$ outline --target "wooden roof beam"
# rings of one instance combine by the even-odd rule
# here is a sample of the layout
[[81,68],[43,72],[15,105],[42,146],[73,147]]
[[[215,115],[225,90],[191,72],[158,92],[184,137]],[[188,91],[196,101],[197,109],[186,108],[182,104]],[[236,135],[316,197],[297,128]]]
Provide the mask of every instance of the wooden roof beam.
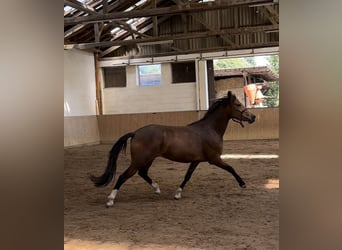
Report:
[[88,8],[84,6],[79,2],[74,0],[64,0],[64,4],[68,5],[69,6],[84,12],[88,14],[98,14],[97,12]]
[[273,6],[265,6],[265,7],[272,16],[276,22],[278,25],[279,23],[279,15],[277,11],[275,10]]
[[[217,33],[219,33],[219,30],[213,28],[202,18],[198,17],[194,14],[190,14],[190,16],[207,28],[207,29]],[[221,39],[228,43],[230,45],[234,48],[237,45],[233,42],[228,38],[224,35],[220,35]]]
[[63,47],[67,49],[71,48],[75,48],[84,49],[96,47],[102,47],[117,46],[130,45],[142,43],[153,42],[163,41],[170,40],[178,40],[191,39],[207,37],[218,36],[233,34],[242,34],[249,33],[266,31],[279,29],[279,25],[269,25],[265,26],[259,26],[239,28],[225,29],[215,32],[211,31],[194,33],[174,35],[168,36],[157,37],[153,37],[131,40],[121,40],[109,41],[94,43],[72,44],[67,44]]
[[108,0],[102,0],[103,12],[105,14],[109,12],[108,9]]
[[260,6],[262,7],[257,7],[257,10],[263,14],[273,25],[277,25],[279,23],[279,19],[278,22],[274,17],[274,16],[269,13],[266,8],[266,6]]
[[[104,51],[103,50],[100,54],[100,57],[102,57],[110,53],[119,48],[121,47],[119,46],[113,46],[109,48]],[[153,23],[152,23],[140,29],[139,28],[139,32],[143,34],[144,33],[153,28]],[[159,24],[165,21],[166,19],[167,21],[167,17],[163,16],[165,17],[163,17],[159,19],[158,18],[158,22]],[[128,40],[131,38],[127,37],[122,40]]]
[[206,11],[213,10],[242,6],[250,4],[254,4],[273,3],[273,0],[222,0],[218,2],[198,3],[192,3],[192,2],[187,5],[190,7],[186,7],[175,6],[149,9],[135,10],[124,12],[115,12],[99,15],[95,15],[75,17],[64,18],[64,25],[67,25],[80,23],[99,22],[115,20],[119,19],[145,17],[159,16],[166,15],[172,15],[185,13]]
[[150,37],[150,36],[137,31],[133,29],[132,29],[130,25],[123,21],[113,21],[114,23],[118,23],[122,29],[124,29],[129,32],[129,33],[139,35],[137,36],[147,37],[145,38],[149,37]]
[[77,31],[78,31],[83,28],[84,28],[85,25],[83,24],[78,24],[76,25],[64,32],[64,38],[66,38],[73,34]]
[[[168,56],[184,54],[201,53],[203,53],[219,51],[236,50],[228,46],[221,46],[223,47],[202,48],[196,49],[184,50],[181,52],[175,51],[156,53],[140,55],[132,56],[125,56],[113,57],[103,58],[103,60],[121,59],[136,58],[144,58],[153,57]],[[265,42],[246,44],[242,45],[238,45],[236,49],[252,49],[256,48],[273,47],[279,46],[279,42],[277,41],[273,41],[269,42]]]

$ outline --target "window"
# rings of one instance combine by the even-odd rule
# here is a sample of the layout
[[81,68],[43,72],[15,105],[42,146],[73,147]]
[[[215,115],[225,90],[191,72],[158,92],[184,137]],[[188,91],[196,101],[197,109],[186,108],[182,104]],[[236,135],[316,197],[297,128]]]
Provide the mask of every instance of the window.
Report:
[[195,62],[193,61],[189,62],[187,62],[171,63],[172,73],[172,83],[181,83],[192,82],[196,82],[196,79]]
[[105,67],[103,68],[104,76],[104,86],[105,88],[118,87],[126,87],[126,67]]
[[161,65],[159,64],[156,64],[152,65],[142,65],[138,66],[139,82],[139,86],[147,86],[160,85],[161,83]]
[[[242,91],[242,87],[252,84],[257,84],[260,89],[252,90],[253,96],[257,93],[261,97],[258,103],[251,104],[250,102],[246,103],[245,104],[247,108],[253,107],[254,108],[275,107],[279,107],[279,56],[276,54],[272,55],[261,55],[252,57],[230,58],[220,59],[214,60],[215,80],[217,86],[219,81],[227,81],[224,85],[231,89],[233,88],[237,91],[244,95],[245,100],[247,100],[247,93]],[[233,80],[233,78],[238,79],[240,80]],[[242,86],[238,86],[239,83]]]

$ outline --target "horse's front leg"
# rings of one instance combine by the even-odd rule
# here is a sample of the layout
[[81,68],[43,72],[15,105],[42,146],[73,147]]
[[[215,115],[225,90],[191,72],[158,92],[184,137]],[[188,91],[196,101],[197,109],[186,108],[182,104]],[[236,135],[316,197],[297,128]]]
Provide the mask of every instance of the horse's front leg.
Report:
[[186,184],[190,179],[192,175],[192,174],[196,168],[198,166],[199,162],[192,162],[189,167],[186,174],[184,179],[180,186],[176,191],[174,198],[178,200],[179,199],[181,198],[181,194]]
[[227,171],[233,175],[241,188],[246,188],[246,184],[245,183],[242,179],[236,172],[233,167],[228,164],[224,162],[223,162],[221,158],[219,158],[215,160],[210,162],[209,163],[217,166]]

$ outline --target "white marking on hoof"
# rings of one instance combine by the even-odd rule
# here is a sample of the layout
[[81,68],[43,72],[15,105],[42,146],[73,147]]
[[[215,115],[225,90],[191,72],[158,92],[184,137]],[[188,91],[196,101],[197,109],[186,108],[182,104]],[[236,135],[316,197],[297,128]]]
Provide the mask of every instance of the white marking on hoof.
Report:
[[114,204],[114,200],[109,200],[106,204],[107,209],[108,207],[112,207]]
[[114,189],[107,198],[109,199],[107,200],[114,200],[117,194],[118,190],[116,189]]
[[109,200],[108,202],[107,200],[106,207],[112,207],[114,204],[114,200]]
[[176,193],[174,197],[177,201],[178,200],[181,198],[182,188],[179,187],[176,191]]
[[158,184],[154,182],[152,184],[153,189],[154,187],[155,193],[156,194],[160,194],[161,192]]
[[107,198],[108,198],[108,200],[106,204],[107,207],[110,207],[114,205],[114,200],[117,194],[118,190],[116,189],[114,189]]

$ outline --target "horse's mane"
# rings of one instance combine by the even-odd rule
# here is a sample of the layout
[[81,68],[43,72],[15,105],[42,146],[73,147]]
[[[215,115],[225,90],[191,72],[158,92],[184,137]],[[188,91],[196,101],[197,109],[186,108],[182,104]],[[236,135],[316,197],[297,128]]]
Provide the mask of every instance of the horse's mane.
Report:
[[223,104],[226,99],[227,101],[227,96],[225,96],[225,97],[217,99],[209,108],[205,114],[200,120],[193,122],[189,124],[188,125],[188,126],[191,125],[195,124],[205,119],[215,111]]

